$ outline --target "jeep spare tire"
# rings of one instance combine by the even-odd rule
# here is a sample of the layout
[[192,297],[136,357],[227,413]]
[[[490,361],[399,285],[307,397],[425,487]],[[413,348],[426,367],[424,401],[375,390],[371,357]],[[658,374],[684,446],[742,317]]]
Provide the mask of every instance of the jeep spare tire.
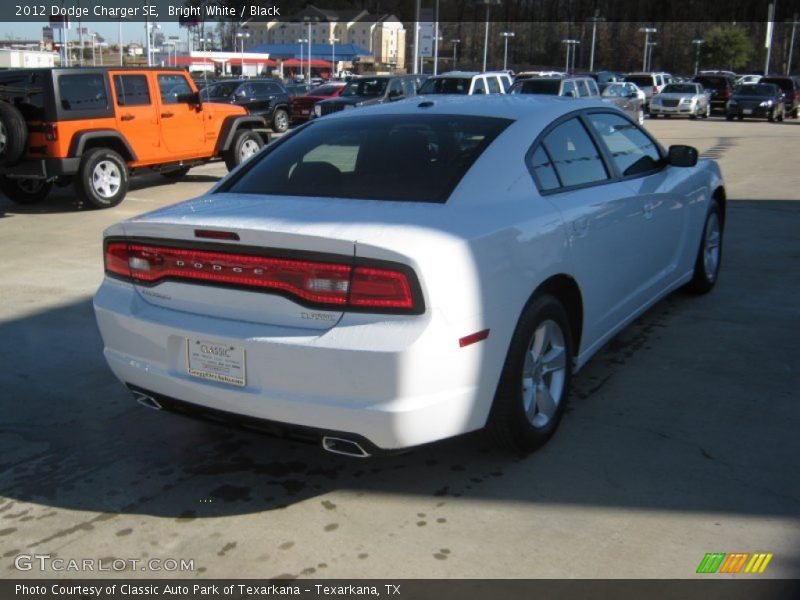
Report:
[[10,166],[16,163],[20,159],[24,152],[27,145],[28,133],[27,127],[23,116],[17,108],[5,102],[0,101],[0,166]]

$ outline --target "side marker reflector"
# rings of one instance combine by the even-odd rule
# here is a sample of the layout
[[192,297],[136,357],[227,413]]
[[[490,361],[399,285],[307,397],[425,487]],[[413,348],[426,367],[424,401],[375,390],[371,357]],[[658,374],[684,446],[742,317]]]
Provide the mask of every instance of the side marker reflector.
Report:
[[491,329],[486,329],[481,331],[480,331],[461,338],[459,340],[459,347],[463,347],[479,342],[488,338]]

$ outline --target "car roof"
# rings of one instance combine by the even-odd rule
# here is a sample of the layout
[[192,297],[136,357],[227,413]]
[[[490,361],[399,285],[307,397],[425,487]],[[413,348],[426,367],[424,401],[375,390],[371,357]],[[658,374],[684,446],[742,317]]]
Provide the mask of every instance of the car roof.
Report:
[[450,78],[448,77],[457,78],[468,78],[483,74],[476,71],[448,71],[450,72],[443,73],[436,75],[430,76],[429,79],[438,78]]

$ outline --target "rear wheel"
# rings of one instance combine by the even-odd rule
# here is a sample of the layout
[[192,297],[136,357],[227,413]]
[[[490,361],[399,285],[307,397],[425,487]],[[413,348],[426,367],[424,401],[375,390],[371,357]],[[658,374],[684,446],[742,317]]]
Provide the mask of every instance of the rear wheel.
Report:
[[0,166],[9,166],[15,164],[23,154],[27,145],[28,135],[28,129],[24,118],[20,111],[14,106],[3,101],[0,101]]
[[734,115],[730,114],[727,114],[726,116],[726,120],[728,121],[732,121],[734,119]]
[[800,108],[796,107],[792,110],[791,114],[792,118],[793,118],[797,119],[800,113]]
[[283,133],[289,129],[290,122],[289,116],[286,110],[280,108],[275,110],[272,121],[272,129],[277,133]]
[[546,443],[556,430],[564,413],[571,377],[572,354],[570,329],[566,312],[560,302],[550,295],[543,295],[534,299],[523,312],[512,339],[496,393],[489,421],[488,429],[498,443],[508,449],[518,452],[531,452]]
[[7,198],[16,204],[25,205],[34,204],[40,202],[46,198],[52,188],[52,182],[45,181],[44,179],[13,179],[5,177],[0,177],[0,189]]
[[229,171],[235,168],[252,157],[260,150],[263,145],[263,141],[260,135],[250,130],[240,130],[236,134],[229,148],[224,154],[224,160]]
[[693,278],[685,287],[688,292],[696,294],[706,294],[716,285],[721,264],[723,232],[723,226],[720,208],[716,200],[712,200],[706,219],[700,244],[695,264]]
[[125,197],[128,187],[128,175],[127,166],[123,158],[116,151],[106,148],[96,148],[90,150],[83,155],[75,182],[75,187],[79,197],[94,208],[108,208],[118,205]]
[[711,116],[711,109],[710,105],[707,104],[706,107],[703,117],[707,119],[708,118]]

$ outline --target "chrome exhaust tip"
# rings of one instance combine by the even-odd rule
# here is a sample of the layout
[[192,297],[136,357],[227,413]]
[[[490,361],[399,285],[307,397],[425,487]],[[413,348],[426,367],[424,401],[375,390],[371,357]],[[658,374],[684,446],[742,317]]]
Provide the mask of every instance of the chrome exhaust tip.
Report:
[[132,392],[137,402],[142,405],[149,408],[157,410],[162,410],[163,408],[161,404],[151,396],[137,390],[133,390]]
[[336,454],[360,458],[367,458],[371,456],[360,444],[351,440],[340,438],[326,436],[322,438],[322,448],[327,451]]

